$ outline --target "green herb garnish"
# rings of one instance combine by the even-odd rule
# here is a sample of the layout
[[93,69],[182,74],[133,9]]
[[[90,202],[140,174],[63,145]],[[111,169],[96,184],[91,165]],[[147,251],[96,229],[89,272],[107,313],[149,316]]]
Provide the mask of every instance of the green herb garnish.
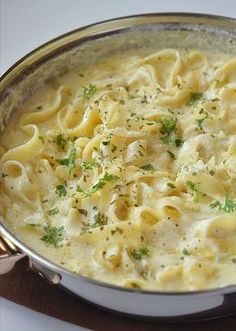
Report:
[[104,141],[101,143],[105,146],[108,146],[110,142],[111,141]]
[[189,252],[185,247],[182,252],[184,254],[182,255],[188,256],[191,254]]
[[44,137],[42,136],[37,137],[42,141],[43,145],[44,143]]
[[58,207],[54,207],[56,208],[51,209],[48,211],[48,215],[55,215],[59,213],[59,211]]
[[94,217],[94,223],[90,226],[92,227],[96,227],[101,226],[107,224],[107,218],[105,214],[98,212]]
[[175,142],[176,147],[177,147],[181,146],[184,142],[184,141],[178,138],[176,138],[174,142]]
[[230,197],[226,197],[224,204],[223,204],[219,201],[215,201],[214,203],[210,204],[210,207],[213,208],[217,208],[222,211],[226,211],[224,212],[229,213],[235,211],[236,211],[236,202],[233,201]]
[[81,209],[79,208],[78,210],[81,215],[87,216],[87,214],[88,214],[86,209]]
[[53,226],[47,225],[48,226],[44,227],[45,234],[44,235],[41,239],[43,241],[48,245],[52,245],[53,247],[57,248],[62,244],[64,232],[64,226],[62,226],[58,228]]
[[131,252],[132,257],[139,261],[140,261],[145,257],[149,256],[149,249],[146,247],[142,247],[137,250],[132,251],[132,254]]
[[99,165],[94,161],[83,161],[81,165],[82,165],[82,167],[86,170],[91,170]]
[[168,135],[165,136],[160,138],[160,140],[164,143],[162,144],[166,144],[166,145],[174,142],[173,137]]
[[169,182],[168,181],[167,186],[169,186],[171,188],[176,188],[176,187],[173,183]]
[[64,165],[68,166],[69,174],[71,174],[71,172],[74,168],[76,164],[76,149],[74,143],[71,143],[71,147],[69,155],[69,158],[63,159],[58,159],[56,160],[59,164]]
[[96,93],[97,89],[95,85],[91,84],[87,87],[83,87],[83,98],[88,100]]
[[143,166],[140,168],[147,171],[155,171],[154,167],[150,164],[148,164]]
[[197,120],[198,125],[201,130],[203,130],[202,124],[203,122],[207,117],[206,115],[205,117],[198,119]]
[[181,138],[176,138],[175,135],[171,136],[172,135],[168,136],[167,135],[165,136],[160,138],[163,143],[166,144],[174,143],[177,146],[175,147],[179,147],[185,142],[180,139]]
[[165,135],[159,139],[165,144],[175,143],[177,147],[181,146],[183,142],[180,138],[176,137],[176,133],[175,135],[177,121],[176,119],[170,116],[163,116],[154,121],[161,124],[161,127],[160,132]]
[[41,224],[31,223],[27,223],[27,226],[34,228],[38,228],[41,227]]
[[111,235],[114,235],[117,231],[120,235],[121,234],[123,233],[123,229],[119,228],[121,227],[116,227],[116,229],[115,230],[111,230]]
[[107,183],[115,181],[119,179],[116,175],[110,174],[107,172],[105,172],[104,176],[101,178],[100,178],[98,182],[92,186],[90,190],[87,192],[84,190],[78,185],[77,188],[77,192],[79,192],[81,193],[86,197],[90,196],[95,193],[99,190],[103,188]]
[[67,145],[69,139],[67,138],[63,138],[65,137],[61,134],[60,134],[56,136],[55,141],[55,142],[61,150],[65,150],[65,148]]
[[156,120],[156,122],[162,124],[160,132],[163,134],[166,134],[166,136],[170,136],[170,135],[174,130],[175,132],[176,126],[176,121],[173,117],[169,116],[164,116]]
[[190,100],[187,105],[189,106],[194,105],[196,105],[198,102],[206,100],[203,93],[191,93],[191,97]]
[[77,192],[82,193],[85,197],[90,196],[89,192],[87,192],[78,185],[77,186]]
[[93,185],[90,191],[91,194],[96,192],[104,187],[108,182],[112,182],[117,180],[120,178],[115,175],[111,174],[110,174],[107,172],[105,172],[104,176],[101,178],[99,180],[97,184]]
[[167,153],[169,154],[170,158],[175,159],[175,154],[168,150]]
[[200,191],[200,183],[195,183],[191,181],[187,181],[187,183],[186,184],[188,188],[191,192],[191,194],[193,198],[193,202],[197,203],[199,201],[199,197],[201,196],[205,196],[205,193],[204,193]]
[[208,114],[205,114],[203,108],[200,112],[200,114],[204,114],[205,116],[201,118],[197,119],[197,123],[200,129],[203,130],[202,123],[206,120],[204,119],[208,118]]
[[65,186],[61,185],[58,185],[56,188],[56,194],[60,195],[59,196],[59,197],[64,196],[66,196],[67,192]]
[[58,207],[56,207],[54,208],[49,210],[48,213],[50,215],[54,215],[59,213],[59,211]]

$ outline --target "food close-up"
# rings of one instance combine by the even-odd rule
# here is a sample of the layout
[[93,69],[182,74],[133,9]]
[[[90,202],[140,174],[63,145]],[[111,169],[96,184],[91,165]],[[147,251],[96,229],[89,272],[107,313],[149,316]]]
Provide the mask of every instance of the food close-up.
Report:
[[201,5],[191,0],[174,1],[170,4],[154,0],[134,2],[102,0],[98,6],[96,1],[70,0],[33,2],[22,0],[20,7],[15,0],[2,0],[1,46],[0,113],[0,266],[1,326],[3,331],[29,330],[40,331],[62,330],[133,331],[178,331],[189,327],[193,330],[235,331],[236,315],[236,21],[229,10],[236,6],[231,0],[225,0],[225,7],[217,0],[213,4],[206,0]]
[[1,202],[2,214],[11,228],[30,247],[72,271],[94,279],[126,287],[165,291],[194,290],[220,287],[236,283],[236,248],[235,244],[236,224],[236,111],[235,107],[236,95],[235,83],[236,67],[236,58],[222,54],[206,53],[196,50],[163,49],[152,52],[144,50],[108,58],[93,66],[76,69],[38,91],[21,108],[6,129],[2,139],[1,164]]

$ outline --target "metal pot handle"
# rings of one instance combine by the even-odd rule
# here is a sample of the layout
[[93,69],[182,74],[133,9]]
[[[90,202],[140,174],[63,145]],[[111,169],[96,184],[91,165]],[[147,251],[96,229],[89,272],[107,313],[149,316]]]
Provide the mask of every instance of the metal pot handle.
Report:
[[4,274],[8,272],[13,269],[16,263],[16,262],[25,257],[25,254],[19,251],[12,242],[1,234],[0,237],[0,274]]
[[[0,275],[3,274],[7,273],[13,269],[17,261],[18,261],[26,256],[26,254],[18,250],[18,248],[7,238],[1,234],[0,235]],[[38,263],[30,258],[29,259],[29,269],[34,272],[35,272],[48,282],[55,285],[60,283],[61,279],[61,278],[60,274],[54,272]]]

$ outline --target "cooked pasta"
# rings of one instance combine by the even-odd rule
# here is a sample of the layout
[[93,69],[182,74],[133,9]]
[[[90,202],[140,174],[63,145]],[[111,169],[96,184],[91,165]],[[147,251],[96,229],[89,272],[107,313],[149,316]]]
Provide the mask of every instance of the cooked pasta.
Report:
[[76,273],[105,282],[127,287],[166,291],[195,290],[220,287],[236,283],[236,59],[223,54],[216,54],[192,50],[163,49],[150,54],[146,52],[124,54],[108,58],[87,68],[78,68],[44,87],[27,100],[11,120],[2,136],[0,165],[1,169],[1,213],[6,223],[23,242],[42,255]]

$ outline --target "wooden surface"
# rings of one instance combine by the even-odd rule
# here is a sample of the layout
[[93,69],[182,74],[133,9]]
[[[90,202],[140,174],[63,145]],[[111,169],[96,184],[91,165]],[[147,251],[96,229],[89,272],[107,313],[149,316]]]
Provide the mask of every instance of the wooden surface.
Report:
[[208,330],[219,331],[236,331],[236,316],[228,318],[202,322],[198,322],[171,324],[154,323],[138,321],[117,316],[99,309],[66,293],[59,288],[48,284],[39,276],[32,272],[27,270],[27,258],[18,262],[14,269],[10,273],[0,276],[0,294],[7,299],[42,313],[94,330],[111,331],[111,330],[134,331],[144,330],[167,331],[183,331],[187,330],[196,331],[204,331]]

